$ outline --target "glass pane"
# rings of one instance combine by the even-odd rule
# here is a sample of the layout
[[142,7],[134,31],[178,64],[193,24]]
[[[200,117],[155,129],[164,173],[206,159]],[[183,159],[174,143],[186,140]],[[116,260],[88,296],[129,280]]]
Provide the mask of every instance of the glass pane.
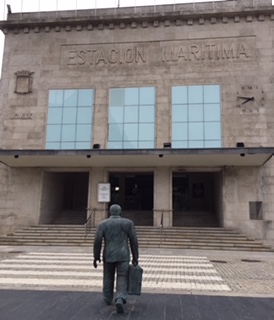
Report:
[[187,105],[173,105],[172,112],[172,121],[175,122],[187,122],[188,120],[188,110]]
[[136,149],[138,148],[138,144],[137,141],[125,141],[123,144],[123,148],[128,149]]
[[188,89],[188,102],[191,103],[203,103],[203,86],[189,86]]
[[118,142],[110,141],[112,142],[108,142],[108,148],[111,149],[121,149],[123,148],[123,144],[122,141]]
[[154,105],[155,103],[155,88],[153,87],[141,87],[140,90],[140,105],[151,104],[149,105]]
[[47,139],[46,137],[47,142],[57,142],[61,140],[61,125],[48,125],[47,128]]
[[138,105],[139,103],[139,92],[138,88],[125,88],[125,105]]
[[205,125],[205,139],[208,140],[220,140],[221,138],[221,127],[219,122],[206,122]]
[[60,142],[47,142],[46,145],[46,147],[44,148],[49,149],[60,149]]
[[64,90],[64,106],[67,107],[76,107],[77,105],[77,90]]
[[59,107],[63,105],[63,90],[50,90],[49,95],[49,107],[54,107],[59,106]]
[[60,108],[49,108],[48,111],[48,124],[61,124],[62,120],[62,110],[64,109]]
[[61,142],[61,146],[60,149],[75,149],[75,143],[73,142]]
[[141,123],[150,122],[150,123],[155,121],[155,107],[153,106],[140,106],[139,109],[139,122]]
[[77,149],[91,149],[91,143],[89,142],[76,142],[75,147]]
[[75,124],[71,125],[63,125],[62,128],[61,140],[64,142],[73,141],[75,141],[76,128]]
[[191,104],[193,105],[189,105],[189,120],[190,122],[195,121],[203,121],[203,105],[201,104]]
[[139,107],[135,106],[124,107],[124,122],[127,123],[138,123],[138,108]]
[[124,89],[111,89],[110,92],[110,106],[124,106],[125,102],[125,94]]
[[188,100],[187,99],[187,86],[174,86],[176,87],[172,87],[172,104],[187,104]]
[[220,103],[220,86],[218,85],[207,85],[205,86],[204,87],[204,102],[207,103]]
[[188,127],[187,123],[173,123],[172,128],[172,140],[187,140],[188,138]]
[[188,148],[188,141],[172,141],[172,148]]
[[78,90],[78,106],[92,106],[93,104],[93,90],[89,89],[80,89],[82,90]]
[[66,124],[71,124],[76,123],[76,115],[77,111],[76,107],[74,108],[64,108],[63,111],[63,123]]
[[204,140],[204,127],[203,123],[189,123],[189,140]]
[[138,125],[136,124],[125,124],[124,127],[124,141],[132,141],[136,140],[137,142],[138,136]]
[[219,148],[223,145],[221,145],[221,141],[219,140],[209,140],[207,141],[206,139],[205,143],[205,147],[208,148]]
[[204,148],[204,142],[203,140],[191,141],[193,140],[189,141],[189,148]]
[[123,137],[122,124],[110,124],[109,127],[109,141],[122,141],[123,139]]
[[154,147],[154,141],[139,141],[139,148],[144,149],[153,149]]
[[154,128],[154,124],[139,124],[139,139],[137,140],[143,141],[147,140],[151,140],[154,141],[154,132],[155,132]]
[[83,125],[77,125],[76,130],[76,141],[91,141],[91,125],[89,124],[85,124]]
[[220,105],[218,104],[206,104],[204,105],[205,121],[219,121],[221,120],[220,109]]
[[92,123],[92,107],[86,108],[79,107],[77,110],[77,123]]
[[109,107],[109,123],[123,123],[124,115],[124,107]]

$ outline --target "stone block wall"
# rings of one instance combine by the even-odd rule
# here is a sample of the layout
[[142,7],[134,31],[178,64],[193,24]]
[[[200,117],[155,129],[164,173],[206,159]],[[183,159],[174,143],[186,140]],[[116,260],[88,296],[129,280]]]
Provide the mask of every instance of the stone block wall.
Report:
[[[70,89],[95,88],[95,104],[93,134],[93,143],[99,143],[103,149],[107,147],[109,89],[115,87],[156,86],[156,148],[162,148],[163,143],[171,140],[171,87],[177,85],[195,85],[220,84],[222,93],[222,118],[223,148],[235,147],[237,142],[244,142],[246,147],[273,147],[274,124],[273,100],[274,16],[270,0],[240,0],[215,3],[192,4],[171,6],[157,6],[157,12],[153,6],[138,8],[125,8],[120,10],[106,9],[95,12],[88,10],[80,11],[76,17],[75,12],[41,13],[40,20],[37,13],[23,13],[23,21],[19,14],[11,14],[7,26],[0,25],[6,34],[6,38],[1,85],[1,127],[1,147],[5,149],[44,149],[46,133],[48,94],[50,89]],[[274,195],[273,160],[262,168],[225,168],[223,174],[223,226],[238,228],[259,238],[274,238],[273,223],[274,219],[273,202]],[[0,167],[2,183],[0,204],[5,203],[7,219],[14,219],[17,225],[38,223],[40,169],[9,169]],[[156,208],[171,208],[171,197],[169,168],[159,168],[156,174]],[[96,205],[96,187],[98,182],[107,181],[105,168],[92,169],[90,205]],[[249,201],[262,201],[264,214],[263,221],[251,221],[249,215]],[[17,72],[27,71],[29,82],[20,83]],[[27,193],[24,211],[20,212],[23,190]],[[254,97],[254,101],[243,103],[239,96]],[[9,180],[8,198],[4,196],[7,176]],[[159,215],[153,220],[159,226]],[[170,215],[165,223],[170,225]]]

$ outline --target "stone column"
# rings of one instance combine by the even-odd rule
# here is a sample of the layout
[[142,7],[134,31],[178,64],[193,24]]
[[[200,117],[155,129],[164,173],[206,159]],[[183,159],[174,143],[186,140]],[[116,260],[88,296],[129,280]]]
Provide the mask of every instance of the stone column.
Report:
[[[164,227],[171,227],[173,223],[172,218],[173,218],[172,211],[172,187],[170,171],[169,167],[158,167],[155,172],[154,185],[154,226],[160,227],[162,222]],[[163,221],[162,220],[162,213],[163,215]]]
[[106,218],[107,218],[107,209],[108,205],[109,204],[105,203],[98,202],[98,184],[100,183],[104,183],[107,181],[106,178],[106,173],[104,168],[97,168],[97,167],[92,169],[90,173],[89,186],[89,201],[88,199],[89,206],[88,206],[90,210],[89,211],[88,216],[95,208],[95,226],[97,226],[99,222]]

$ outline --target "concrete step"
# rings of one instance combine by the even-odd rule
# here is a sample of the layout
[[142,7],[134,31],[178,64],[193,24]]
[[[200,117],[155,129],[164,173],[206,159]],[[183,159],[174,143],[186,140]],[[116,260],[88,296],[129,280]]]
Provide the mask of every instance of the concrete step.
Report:
[[[170,248],[193,249],[231,250],[269,251],[273,251],[272,247],[264,245],[261,241],[250,239],[234,230],[222,228],[184,228],[178,227],[161,229],[153,227],[136,227],[140,248]],[[40,225],[22,229],[9,236],[4,236],[0,237],[0,245],[34,245],[73,246],[92,246],[96,230],[95,228],[88,228],[89,234],[85,237],[85,227],[82,225],[71,226],[73,225]]]

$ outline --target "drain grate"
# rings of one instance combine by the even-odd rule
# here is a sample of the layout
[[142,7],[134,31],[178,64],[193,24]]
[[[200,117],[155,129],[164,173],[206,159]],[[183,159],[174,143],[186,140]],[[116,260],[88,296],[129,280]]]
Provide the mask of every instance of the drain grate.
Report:
[[220,263],[225,264],[227,263],[227,261],[221,260],[210,260],[210,262],[216,263]]
[[247,259],[241,259],[242,262],[246,262],[257,263],[261,262],[261,260]]

